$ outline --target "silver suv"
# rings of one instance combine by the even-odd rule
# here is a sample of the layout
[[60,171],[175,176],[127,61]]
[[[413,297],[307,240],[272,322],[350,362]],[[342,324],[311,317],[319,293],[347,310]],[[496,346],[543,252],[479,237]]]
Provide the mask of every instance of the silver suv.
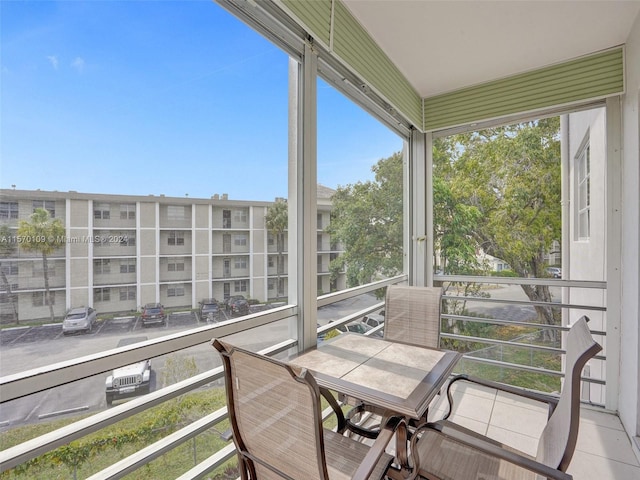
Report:
[[87,307],[76,307],[78,308],[73,308],[68,311],[63,321],[62,330],[64,335],[81,331],[88,333],[92,331],[98,313],[93,308]]

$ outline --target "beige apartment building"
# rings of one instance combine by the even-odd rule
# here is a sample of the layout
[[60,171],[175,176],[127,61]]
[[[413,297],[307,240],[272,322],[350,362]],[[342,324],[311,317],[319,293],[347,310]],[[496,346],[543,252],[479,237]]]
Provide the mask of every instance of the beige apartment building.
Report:
[[[287,251],[283,252],[279,276],[277,245],[265,224],[265,215],[273,202],[231,200],[224,194],[205,199],[156,196],[137,196],[48,191],[4,190],[0,191],[0,225],[8,225],[14,235],[20,220],[28,220],[35,208],[44,208],[65,225],[66,244],[49,257],[48,266],[55,316],[62,316],[68,308],[85,305],[93,307],[100,313],[132,312],[147,303],[158,302],[169,308],[196,308],[201,299],[214,297],[220,301],[232,295],[240,295],[263,302],[282,298],[287,293]],[[3,321],[11,322],[15,308],[21,321],[49,317],[49,311],[45,298],[42,258],[40,254],[24,251],[15,235],[11,240],[16,248],[0,261],[4,276],[0,286],[0,314]],[[317,273],[319,294],[346,287],[344,277],[331,282],[328,263],[341,252],[325,230],[329,223],[333,190],[319,185],[317,213]]]

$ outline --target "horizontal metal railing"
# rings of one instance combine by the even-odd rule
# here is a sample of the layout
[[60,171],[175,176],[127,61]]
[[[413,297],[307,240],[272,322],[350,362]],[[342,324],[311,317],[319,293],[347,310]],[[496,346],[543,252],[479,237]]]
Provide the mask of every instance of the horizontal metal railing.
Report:
[[[437,275],[433,278],[438,282],[443,284],[450,283],[498,285],[527,285],[557,287],[572,289],[591,289],[606,290],[608,284],[603,281],[593,281],[508,277],[485,277],[454,275]],[[446,294],[442,296],[443,302],[450,301],[463,301],[469,304],[486,304],[491,303],[507,305],[515,305],[535,307],[544,307],[569,310],[574,309],[583,311],[606,312],[606,306],[556,302],[551,302],[458,295],[450,295]],[[481,350],[487,350],[494,348],[513,347],[554,354],[565,354],[565,350],[560,348],[516,341],[441,332],[441,338],[464,342],[491,345]],[[548,330],[565,332],[570,329],[566,326],[545,324],[507,319],[479,316],[448,314],[441,314],[441,320],[447,320],[506,326],[515,326],[531,328],[539,330]],[[478,351],[465,353],[463,358],[467,361],[559,377],[565,377],[563,372],[535,366],[519,364],[476,356]],[[584,382],[600,385],[606,385],[606,380],[590,377],[581,377]],[[606,337],[606,331],[592,329],[591,334],[598,336]],[[595,360],[606,361],[606,355],[596,355]]]
[[[215,337],[223,337],[296,316],[298,307],[287,305],[281,307],[212,325],[198,328],[40,368],[29,370],[0,378],[0,403],[16,400],[26,396],[63,385],[140,361],[172,353],[209,342]],[[0,471],[5,471],[22,464],[43,454],[174,398],[221,379],[223,375],[222,367],[219,367],[137,398],[0,452]],[[211,414],[142,449],[135,454],[89,477],[93,480],[120,478],[212,427],[226,418],[226,408]],[[396,277],[371,284],[322,296],[317,302],[325,306],[406,280],[406,275]],[[230,445],[180,477],[184,480],[200,478],[208,472],[220,466],[234,455],[235,449]],[[276,355],[296,346],[297,340],[289,339],[260,351],[267,355]],[[380,308],[382,304],[377,304],[340,319],[329,326],[328,330]]]
[[[146,359],[171,353],[208,342],[214,337],[222,337],[262,326],[297,315],[297,307],[289,305],[210,326],[206,326],[73,360],[0,378],[0,403],[12,400]],[[54,431],[0,452],[0,472],[13,468],[56,448],[169,400],[220,380],[223,376],[222,367],[218,367],[185,380],[111,408]],[[121,478],[218,424],[228,417],[225,407],[198,420],[89,477],[92,480],[101,480]],[[406,281],[408,277],[401,275],[394,278],[318,297],[319,308],[383,288],[389,285]],[[235,455],[234,445],[227,445],[179,477],[180,480],[203,478],[211,471],[221,466]],[[540,345],[443,333],[441,337],[501,346],[528,348],[547,352],[564,353],[561,349]],[[349,314],[318,328],[318,335],[363,317],[384,307],[384,302],[378,302],[366,308]],[[442,318],[491,323],[499,325],[514,325],[562,330],[566,327],[496,319],[449,315],[443,315]],[[562,377],[563,372],[524,365],[515,365],[488,359],[465,356],[468,360]],[[463,281],[518,284],[520,279],[437,276],[437,281]],[[277,355],[297,346],[296,339],[287,339],[260,352],[267,355]],[[573,286],[581,288],[607,288],[603,282],[594,282],[588,287],[581,282],[570,282]],[[554,286],[566,286],[563,281],[535,279],[536,282],[552,282]],[[384,328],[383,324],[366,333],[371,334]],[[605,380],[585,379],[603,385]],[[554,302],[553,307],[568,308]],[[468,296],[469,301],[479,299]],[[605,335],[605,331],[592,333]]]

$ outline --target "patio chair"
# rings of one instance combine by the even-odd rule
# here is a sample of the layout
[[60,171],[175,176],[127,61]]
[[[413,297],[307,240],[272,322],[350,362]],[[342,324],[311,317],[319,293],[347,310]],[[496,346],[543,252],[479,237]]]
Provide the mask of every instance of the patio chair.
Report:
[[338,416],[338,431],[344,426],[344,419],[335,398],[327,391],[321,392],[315,380],[309,371],[265,356],[244,350],[215,339],[212,344],[220,352],[224,365],[228,408],[234,440],[237,449],[242,480],[303,479],[307,480],[382,479],[394,458],[384,451],[401,421],[396,418],[389,420],[377,441],[370,447],[344,436],[340,433],[323,428],[320,399],[321,394],[326,397]]
[[537,454],[534,458],[505,445],[446,420],[430,423],[418,429],[411,441],[411,451],[415,467],[413,477],[444,480],[449,479],[474,479],[511,480],[544,478],[566,480],[573,478],[565,473],[575,450],[578,432],[580,409],[580,386],[581,372],[587,361],[603,348],[593,340],[587,325],[587,318],[583,316],[571,328],[567,336],[566,357],[566,378],[559,399],[483,380],[461,376],[456,379],[470,381],[549,404],[549,418],[539,440]]
[[[389,285],[386,290],[385,305],[384,340],[397,342],[438,349],[440,342],[440,320],[442,289],[438,287],[427,287],[396,285]],[[360,402],[346,414],[347,427],[350,431],[366,438],[376,438],[379,430],[378,425],[366,426],[361,425],[359,421],[365,411],[380,414],[374,407]]]

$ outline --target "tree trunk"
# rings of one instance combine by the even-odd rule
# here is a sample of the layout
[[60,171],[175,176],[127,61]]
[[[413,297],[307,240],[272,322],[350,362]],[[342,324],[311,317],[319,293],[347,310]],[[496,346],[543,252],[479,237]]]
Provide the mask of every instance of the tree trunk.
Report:
[[281,266],[282,261],[283,241],[282,234],[278,233],[276,238],[277,240],[277,253],[278,251],[277,260],[277,276],[276,295],[276,299],[279,299],[281,295],[281,276],[282,264]]
[[[551,295],[548,286],[537,285],[521,285],[521,287],[529,299],[530,300],[536,302],[551,302]],[[556,320],[554,317],[552,307],[548,306],[534,306],[537,314],[539,324],[556,325]],[[551,329],[544,329],[542,332],[542,338],[545,342],[556,343],[558,339],[557,330]]]
[[0,267],[0,272],[2,279],[3,284],[7,293],[9,300],[10,300],[13,312],[13,320],[16,325],[19,324],[18,314],[14,295],[11,289],[11,286],[6,275]]
[[43,273],[45,288],[45,300],[49,307],[50,319],[52,323],[55,321],[53,307],[51,299],[51,295],[49,283],[48,266],[47,257],[45,253],[43,253]]

